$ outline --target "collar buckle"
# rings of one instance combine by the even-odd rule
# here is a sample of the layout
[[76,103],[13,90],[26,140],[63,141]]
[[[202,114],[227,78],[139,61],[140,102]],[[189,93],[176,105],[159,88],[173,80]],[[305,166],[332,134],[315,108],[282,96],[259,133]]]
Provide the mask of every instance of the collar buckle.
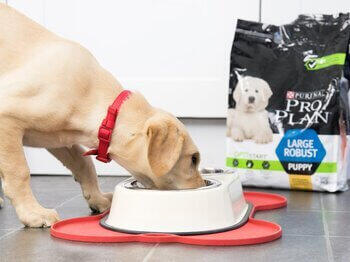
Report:
[[99,129],[98,135],[98,139],[101,141],[108,143],[111,141],[112,133],[112,129],[108,128],[107,126],[101,125]]

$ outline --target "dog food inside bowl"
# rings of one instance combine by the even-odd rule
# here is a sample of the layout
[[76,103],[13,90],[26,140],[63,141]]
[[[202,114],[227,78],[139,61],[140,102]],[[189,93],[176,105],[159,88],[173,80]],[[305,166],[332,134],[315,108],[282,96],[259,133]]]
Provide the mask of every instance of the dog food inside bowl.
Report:
[[[149,189],[144,187],[141,183],[136,180],[134,180],[130,182],[127,182],[124,186],[129,189],[137,189],[152,190],[154,189]],[[220,182],[216,180],[212,179],[204,179],[205,183],[205,186],[196,189],[205,189],[215,187],[220,185]],[[184,190],[194,190],[192,189],[181,189]]]

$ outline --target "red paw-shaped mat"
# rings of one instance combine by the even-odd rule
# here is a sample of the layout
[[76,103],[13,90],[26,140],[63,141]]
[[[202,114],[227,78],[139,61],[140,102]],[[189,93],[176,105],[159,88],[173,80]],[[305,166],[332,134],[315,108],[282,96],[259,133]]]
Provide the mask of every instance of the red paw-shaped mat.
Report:
[[169,234],[154,234],[150,233],[144,234],[130,234],[112,231],[104,228],[99,224],[100,220],[109,213],[108,212],[95,216],[82,217],[63,220],[56,223],[51,227],[51,235],[58,238],[75,241],[92,242],[173,242],[197,245],[245,245],[269,242],[282,236],[282,230],[279,224],[253,218],[256,211],[274,209],[283,207],[287,205],[287,201],[285,197],[279,195],[259,192],[244,192],[245,199],[253,205],[248,222],[239,228],[224,232],[211,234],[184,236]]

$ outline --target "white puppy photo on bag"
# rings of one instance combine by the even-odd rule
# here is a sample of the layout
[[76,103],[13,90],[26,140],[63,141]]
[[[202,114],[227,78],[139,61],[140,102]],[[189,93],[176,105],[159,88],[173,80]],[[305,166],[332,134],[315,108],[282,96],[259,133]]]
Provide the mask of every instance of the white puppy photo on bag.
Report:
[[227,127],[227,137],[231,137],[235,141],[240,142],[251,138],[255,143],[263,144],[272,142],[273,134],[269,124],[268,113],[265,109],[272,94],[269,84],[267,82],[260,78],[248,76],[240,77],[232,95],[235,102],[235,108],[228,108]]

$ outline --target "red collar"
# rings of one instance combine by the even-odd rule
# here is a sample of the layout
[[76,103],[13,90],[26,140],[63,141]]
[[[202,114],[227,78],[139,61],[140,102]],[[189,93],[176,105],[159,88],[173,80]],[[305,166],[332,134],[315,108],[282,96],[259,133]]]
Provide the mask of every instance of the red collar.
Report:
[[99,128],[98,136],[99,142],[98,149],[94,149],[87,152],[83,154],[84,156],[91,155],[97,155],[96,159],[106,163],[111,161],[108,152],[108,148],[110,144],[111,139],[117,116],[122,105],[125,100],[130,96],[131,92],[128,90],[123,90],[117,97],[114,101],[112,105],[108,107],[108,111],[106,117],[102,122]]

